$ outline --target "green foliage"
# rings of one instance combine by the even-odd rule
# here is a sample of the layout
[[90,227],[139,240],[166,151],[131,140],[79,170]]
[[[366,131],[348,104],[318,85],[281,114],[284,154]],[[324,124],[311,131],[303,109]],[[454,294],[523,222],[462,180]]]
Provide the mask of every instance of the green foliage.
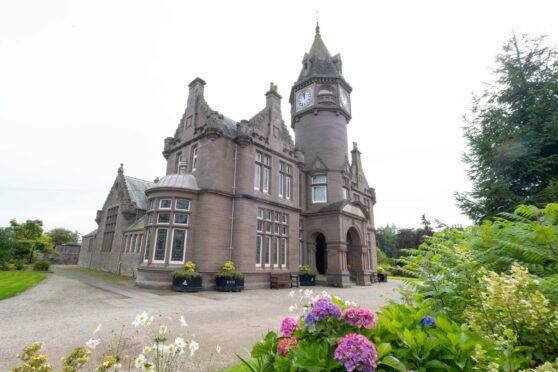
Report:
[[230,261],[226,261],[223,267],[220,271],[215,274],[215,278],[227,278],[238,279],[242,279],[244,276],[241,272],[237,271],[234,265],[233,261],[228,260]]
[[183,269],[175,272],[173,272],[173,278],[194,278],[199,277],[202,275],[196,271],[196,264],[195,264],[191,261],[187,261],[184,265]]
[[299,270],[299,275],[302,276],[314,276],[314,278],[317,274],[318,273],[314,270],[313,270],[311,266],[306,264],[307,265],[302,265]]
[[23,223],[19,223],[14,219],[10,221],[10,227],[4,229],[0,234],[0,262],[4,259],[27,259],[30,264],[32,262],[37,252],[48,252],[52,251],[53,245],[51,236],[43,234],[43,222],[39,220],[28,220]]
[[55,246],[63,244],[78,244],[80,239],[80,235],[78,231],[71,232],[73,231],[63,228],[53,228],[46,234],[52,238],[52,242]]
[[0,228],[0,266],[5,263],[6,263],[13,258],[17,243],[15,238],[15,234],[12,229],[8,228]]
[[25,267],[25,263],[21,260],[16,260],[14,264],[14,268],[17,270],[23,270]]
[[50,267],[49,261],[41,260],[36,262],[35,262],[33,266],[33,270],[38,271],[48,271]]
[[[425,302],[417,306],[413,306],[401,304],[392,304],[382,308],[378,318],[378,327],[374,330],[373,338],[378,350],[378,370],[391,370],[406,371],[410,369],[415,370],[451,370],[470,371],[487,366],[491,361],[496,360],[496,355],[488,343],[484,342],[480,337],[468,330],[466,326],[460,326],[445,316],[431,312],[429,308],[429,303]],[[426,315],[435,318],[435,326],[420,325]]]
[[388,257],[395,258],[399,256],[396,246],[397,236],[397,228],[393,223],[392,225],[388,225],[376,228],[376,245],[382,249],[382,250]]
[[501,54],[497,56],[496,81],[478,96],[474,96],[471,117],[465,119],[464,135],[468,142],[468,150],[463,159],[469,167],[468,174],[474,189],[469,193],[455,194],[460,207],[469,217],[478,222],[497,215],[502,212],[511,212],[517,204],[533,204],[541,206],[558,200],[558,114],[558,63],[556,49],[544,45],[544,37],[533,38],[526,35],[518,36],[514,34],[504,46]]
[[12,267],[8,261],[0,261],[0,271],[8,271],[12,269]]

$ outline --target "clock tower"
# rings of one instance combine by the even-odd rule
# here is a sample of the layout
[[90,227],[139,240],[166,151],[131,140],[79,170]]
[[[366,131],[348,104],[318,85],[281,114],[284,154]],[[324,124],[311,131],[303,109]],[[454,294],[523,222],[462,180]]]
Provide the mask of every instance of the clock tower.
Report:
[[299,155],[299,166],[301,171],[302,249],[303,261],[311,265],[321,274],[317,280],[322,284],[345,287],[352,284],[369,285],[375,265],[375,240],[372,208],[375,201],[373,190],[368,185],[363,173],[358,149],[355,142],[349,161],[347,126],[351,118],[351,87],[342,76],[342,62],[339,54],[332,56],[323,42],[318,24],[313,43],[308,53],[304,55],[301,71],[290,92],[292,127],[295,133],[295,145]]

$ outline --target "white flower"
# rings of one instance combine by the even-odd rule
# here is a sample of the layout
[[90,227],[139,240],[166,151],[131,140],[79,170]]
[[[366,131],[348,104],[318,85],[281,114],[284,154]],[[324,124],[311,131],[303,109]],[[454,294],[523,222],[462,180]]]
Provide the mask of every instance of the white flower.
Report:
[[135,360],[135,368],[137,369],[141,369],[143,368],[146,361],[146,357],[142,354],[140,354]]
[[181,316],[179,319],[179,321],[181,325],[181,326],[186,327],[187,325],[187,323],[184,317],[185,316]]
[[169,328],[165,325],[161,325],[159,328],[159,335],[165,335],[167,333],[168,329]]
[[293,312],[295,310],[295,306],[291,305],[292,306],[289,306],[288,310],[289,312]]
[[159,352],[157,353],[162,353],[164,348],[164,345],[161,343],[157,343],[153,344],[153,349],[157,350]]
[[191,340],[189,346],[190,352],[190,356],[193,356],[196,351],[199,350],[199,344],[193,340]]
[[145,346],[142,351],[144,355],[145,354],[149,354],[150,353],[152,349],[149,346]]
[[176,346],[174,344],[170,344],[165,346],[164,345],[163,352],[173,354],[176,350]]
[[291,297],[294,297],[295,291],[293,290],[292,289],[289,293],[290,298]]
[[186,347],[186,343],[184,339],[181,337],[177,337],[174,342],[174,343],[178,348],[182,348],[182,349]]
[[221,352],[221,348],[220,345],[217,345],[216,348],[216,352],[219,353]]
[[148,319],[148,315],[145,311],[137,315],[136,316],[135,320],[132,322],[132,326],[133,324],[135,328],[136,327],[140,325],[145,325]]
[[150,326],[152,324],[154,320],[154,316],[151,316],[147,322],[147,325]]
[[298,293],[302,293],[303,291],[303,289],[299,289],[298,292]]
[[307,298],[312,296],[313,291],[308,289],[307,288],[304,292],[304,296],[307,297]]
[[89,349],[94,350],[100,343],[100,339],[89,339],[85,344]]
[[99,324],[98,325],[94,331],[93,334],[95,334],[99,332],[101,329],[102,325],[101,323]]

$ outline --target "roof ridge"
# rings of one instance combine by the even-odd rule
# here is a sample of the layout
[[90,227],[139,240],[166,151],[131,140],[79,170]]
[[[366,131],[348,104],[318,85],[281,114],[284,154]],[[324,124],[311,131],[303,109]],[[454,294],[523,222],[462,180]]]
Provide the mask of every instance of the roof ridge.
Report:
[[127,175],[124,175],[124,177],[129,178],[135,179],[141,181],[145,182],[154,183],[154,182],[146,180],[131,176]]

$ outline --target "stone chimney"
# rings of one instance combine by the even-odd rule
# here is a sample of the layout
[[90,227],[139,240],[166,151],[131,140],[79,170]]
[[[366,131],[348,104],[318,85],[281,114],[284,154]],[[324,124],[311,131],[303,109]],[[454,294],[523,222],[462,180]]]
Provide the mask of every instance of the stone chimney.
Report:
[[356,178],[357,185],[359,185],[359,181],[360,177],[358,177],[362,174],[361,155],[361,154],[358,148],[357,142],[353,142],[353,148],[351,151],[351,167]]
[[272,81],[270,84],[270,90],[265,94],[266,98],[266,107],[279,107],[280,109],[281,101],[282,97],[278,94],[277,89],[277,85],[275,85]]
[[189,95],[190,97],[199,96],[203,96],[204,94],[204,87],[207,83],[202,79],[198,77],[197,77],[188,85],[190,89],[189,91]]

